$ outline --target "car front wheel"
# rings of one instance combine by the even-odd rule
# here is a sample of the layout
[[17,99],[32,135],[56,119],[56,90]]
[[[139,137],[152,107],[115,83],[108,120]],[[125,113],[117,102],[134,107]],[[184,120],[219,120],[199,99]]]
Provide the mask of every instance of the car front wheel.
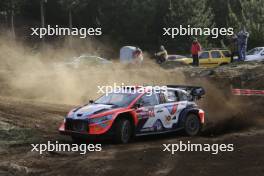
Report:
[[198,135],[200,131],[201,127],[200,121],[199,121],[198,117],[194,114],[189,114],[186,118],[184,125],[184,128],[187,135],[192,136]]
[[129,142],[131,138],[132,134],[132,127],[131,122],[127,119],[118,119],[116,123],[115,129],[115,133],[114,138],[115,142],[119,143],[123,143],[124,144]]

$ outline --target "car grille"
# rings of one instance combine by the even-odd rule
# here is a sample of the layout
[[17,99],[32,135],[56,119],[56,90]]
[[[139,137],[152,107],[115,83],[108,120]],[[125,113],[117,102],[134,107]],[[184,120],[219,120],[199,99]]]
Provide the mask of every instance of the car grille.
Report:
[[66,118],[65,129],[67,130],[79,132],[89,132],[89,126],[88,121],[83,120],[67,119]]

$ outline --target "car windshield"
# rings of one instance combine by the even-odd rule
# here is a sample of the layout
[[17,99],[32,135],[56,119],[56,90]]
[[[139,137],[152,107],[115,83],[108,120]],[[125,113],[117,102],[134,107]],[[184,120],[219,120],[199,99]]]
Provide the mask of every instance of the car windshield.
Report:
[[111,93],[107,95],[104,95],[98,99],[93,103],[97,104],[101,104],[114,105],[118,107],[125,107],[129,105],[135,98],[139,96],[139,93]]
[[251,50],[247,52],[247,55],[254,55],[259,54],[262,50],[262,48],[253,48],[255,49],[251,49]]

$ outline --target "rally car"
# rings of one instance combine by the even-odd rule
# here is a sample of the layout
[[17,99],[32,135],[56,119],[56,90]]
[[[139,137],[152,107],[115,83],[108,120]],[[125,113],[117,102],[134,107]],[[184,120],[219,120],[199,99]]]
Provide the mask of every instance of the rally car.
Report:
[[205,114],[203,110],[198,107],[195,101],[199,99],[205,94],[205,90],[201,87],[173,85],[166,86],[159,87],[161,91],[154,91],[154,86],[141,87],[141,91],[136,87],[133,89],[138,91],[132,91],[107,93],[95,101],[91,101],[87,104],[73,109],[68,114],[59,128],[59,131],[63,134],[72,136],[73,140],[78,140],[84,136],[90,137],[109,136],[115,141],[119,143],[128,143],[133,136],[137,136],[155,134],[171,132],[179,130],[184,130],[188,135],[192,136],[196,135],[200,132],[201,128],[205,122]]

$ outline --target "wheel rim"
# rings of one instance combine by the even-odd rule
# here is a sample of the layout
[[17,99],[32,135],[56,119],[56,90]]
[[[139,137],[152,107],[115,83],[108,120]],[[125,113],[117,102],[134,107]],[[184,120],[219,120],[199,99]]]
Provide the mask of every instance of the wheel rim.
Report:
[[197,119],[193,117],[189,119],[188,119],[187,123],[187,127],[188,131],[192,133],[196,133],[199,129],[199,123]]
[[127,142],[129,140],[130,136],[130,122],[129,121],[125,121],[123,124],[122,129],[122,140],[123,142]]

